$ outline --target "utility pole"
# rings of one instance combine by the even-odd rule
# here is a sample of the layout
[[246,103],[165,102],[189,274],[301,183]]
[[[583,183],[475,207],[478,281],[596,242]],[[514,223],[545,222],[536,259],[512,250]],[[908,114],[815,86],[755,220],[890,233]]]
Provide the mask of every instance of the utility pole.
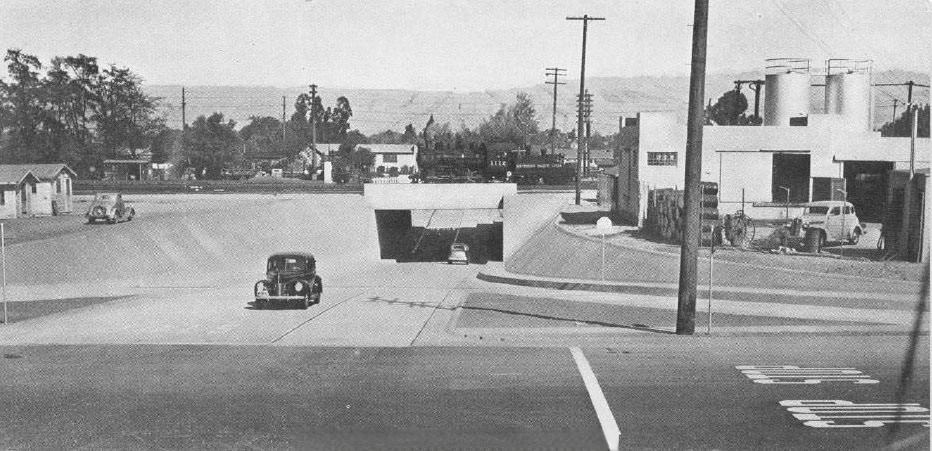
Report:
[[282,141],[283,145],[284,145],[286,137],[286,125],[285,127],[286,121],[286,97],[282,95]]
[[187,127],[186,122],[186,106],[185,87],[182,87],[181,96],[181,102],[182,124],[182,131],[186,130]]
[[312,84],[309,86],[311,95],[311,105],[310,112],[311,118],[312,152],[316,152],[316,121],[315,108],[316,102],[317,84]]
[[557,97],[557,86],[567,84],[563,82],[558,81],[559,76],[565,76],[566,69],[557,68],[556,66],[551,68],[546,68],[547,72],[546,77],[553,77],[553,81],[547,81],[544,83],[553,85],[553,99],[552,122],[552,126],[550,134],[551,136],[551,154],[555,154],[556,117]]
[[685,227],[681,247],[676,333],[680,335],[693,335],[695,328],[695,318],[697,283],[697,265],[700,234],[700,192],[702,153],[702,137],[704,121],[703,107],[705,76],[709,0],[695,0],[693,28],[691,70],[687,130],[687,143],[685,163],[684,209]]
[[918,105],[910,105],[908,107],[909,117],[911,121],[910,150],[909,172],[904,191],[902,222],[900,233],[897,245],[899,257],[905,259],[909,257],[910,226],[911,218],[911,210],[914,187],[915,167],[915,142],[918,129]]
[[899,102],[897,98],[894,98],[893,101],[893,110],[891,122],[895,122],[896,120],[896,114],[898,103]]
[[[588,176],[589,170],[590,156],[589,147],[591,127],[592,97],[587,88],[583,97],[583,98],[576,100],[583,103],[583,118],[585,125],[585,140],[579,139],[580,144],[578,153],[583,162],[583,174]],[[584,142],[585,146],[582,145]]]
[[[584,127],[583,122],[583,104],[579,101],[578,112],[577,137],[577,149],[576,180],[575,201],[576,205],[580,205],[581,201],[581,193],[582,163]],[[583,28],[582,51],[580,77],[580,81],[579,98],[582,99],[585,94],[585,71],[586,49],[588,22],[605,20],[605,18],[585,16],[579,17],[566,17],[566,20],[579,20],[583,21]]]

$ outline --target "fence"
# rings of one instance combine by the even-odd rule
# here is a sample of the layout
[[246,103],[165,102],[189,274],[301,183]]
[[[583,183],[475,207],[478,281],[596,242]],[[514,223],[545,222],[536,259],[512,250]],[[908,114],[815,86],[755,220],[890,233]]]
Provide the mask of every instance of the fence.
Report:
[[[668,188],[666,189],[656,189],[648,191],[647,214],[642,228],[649,234],[669,242],[681,243],[685,226],[684,201],[684,191]],[[700,184],[700,213],[701,229],[700,238],[702,243],[709,244],[716,226],[720,224],[718,209],[718,183],[704,182]]]

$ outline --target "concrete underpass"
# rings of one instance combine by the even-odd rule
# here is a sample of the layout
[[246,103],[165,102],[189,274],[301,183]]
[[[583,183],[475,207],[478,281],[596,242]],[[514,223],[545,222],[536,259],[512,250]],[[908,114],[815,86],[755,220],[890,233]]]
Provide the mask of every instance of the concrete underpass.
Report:
[[452,243],[462,243],[469,246],[469,262],[483,264],[489,261],[502,261],[503,219],[502,211],[498,209],[478,209],[444,210],[377,210],[375,214],[379,232],[380,258],[395,260],[399,262],[423,262],[446,261]]
[[365,199],[372,212],[371,237],[374,249],[378,250],[378,259],[402,262],[446,262],[452,243],[462,243],[469,246],[469,262],[483,264],[489,261],[502,261],[504,244],[504,197],[516,195],[516,186],[512,184],[418,184],[414,185],[365,185]]

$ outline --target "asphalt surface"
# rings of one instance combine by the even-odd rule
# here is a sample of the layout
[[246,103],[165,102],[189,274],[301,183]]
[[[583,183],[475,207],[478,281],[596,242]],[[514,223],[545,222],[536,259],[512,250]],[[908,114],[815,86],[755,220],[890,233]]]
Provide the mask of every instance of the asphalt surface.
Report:
[[[240,346],[91,345],[87,346],[4,346],[0,370],[0,393],[5,407],[0,412],[0,447],[16,449],[138,449],[143,448],[374,449],[607,449],[608,443],[588,389],[568,348],[479,347],[463,348],[329,348]],[[843,337],[819,338],[797,336],[769,339],[676,337],[646,340],[636,339],[611,347],[582,348],[615,420],[621,449],[874,449],[905,440],[903,449],[928,449],[930,429],[919,424],[901,424],[898,433],[890,437],[890,427],[820,428],[807,426],[779,403],[803,400],[840,400],[863,404],[894,403],[904,342],[902,337]],[[756,383],[735,367],[746,365],[792,365],[808,368],[854,368],[876,384],[826,379],[817,384],[789,385]],[[912,387],[903,401],[928,407],[928,340],[923,339]],[[849,425],[863,424],[864,418],[834,419]],[[911,418],[928,423],[928,410]]]
[[[21,241],[7,248],[11,305],[33,302],[73,302],[76,307],[0,326],[0,401],[0,448],[88,449],[192,448],[327,449],[388,448],[531,449],[606,449],[606,409],[612,413],[622,448],[811,449],[878,448],[893,440],[907,449],[928,449],[928,427],[905,423],[895,437],[888,436],[889,427],[833,429],[808,427],[780,401],[840,400],[858,403],[892,403],[913,318],[914,286],[845,280],[829,286],[846,297],[811,291],[827,287],[819,275],[773,277],[740,264],[725,295],[715,295],[712,336],[672,336],[676,307],[663,271],[670,262],[651,253],[619,254],[615,264],[628,269],[633,292],[591,292],[491,283],[475,278],[484,265],[454,266],[433,262],[373,262],[366,234],[365,204],[358,195],[224,196],[191,205],[147,197],[137,221],[111,226],[73,226],[59,234]],[[267,254],[284,250],[314,252],[325,287],[322,303],[309,309],[253,309],[250,287],[262,274]],[[854,368],[879,383],[861,384],[839,381],[803,385],[757,384],[735,367],[742,365],[791,365],[822,368]],[[591,268],[594,247],[553,245],[551,259],[545,259],[546,240],[518,251],[531,263]],[[912,387],[903,401],[929,407],[928,334],[924,327]],[[607,407],[600,406],[576,355],[586,357]],[[700,302],[697,329],[701,332],[704,307]]]

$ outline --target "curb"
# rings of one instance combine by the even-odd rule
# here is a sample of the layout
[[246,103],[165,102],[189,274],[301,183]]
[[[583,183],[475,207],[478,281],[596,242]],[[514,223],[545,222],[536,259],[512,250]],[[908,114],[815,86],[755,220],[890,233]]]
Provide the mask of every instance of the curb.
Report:
[[[526,276],[510,273],[503,269],[500,271],[478,271],[476,278],[485,282],[527,287],[568,291],[584,291],[602,293],[642,295],[675,297],[679,294],[676,283],[565,280],[535,276]],[[719,300],[761,302],[777,302],[788,299],[824,298],[829,299],[847,296],[855,293],[841,293],[834,291],[800,291],[796,292],[776,289],[757,289],[750,287],[721,286],[713,288],[713,298]],[[914,296],[910,294],[870,293],[856,293],[862,299],[871,299],[890,302],[912,302]]]

